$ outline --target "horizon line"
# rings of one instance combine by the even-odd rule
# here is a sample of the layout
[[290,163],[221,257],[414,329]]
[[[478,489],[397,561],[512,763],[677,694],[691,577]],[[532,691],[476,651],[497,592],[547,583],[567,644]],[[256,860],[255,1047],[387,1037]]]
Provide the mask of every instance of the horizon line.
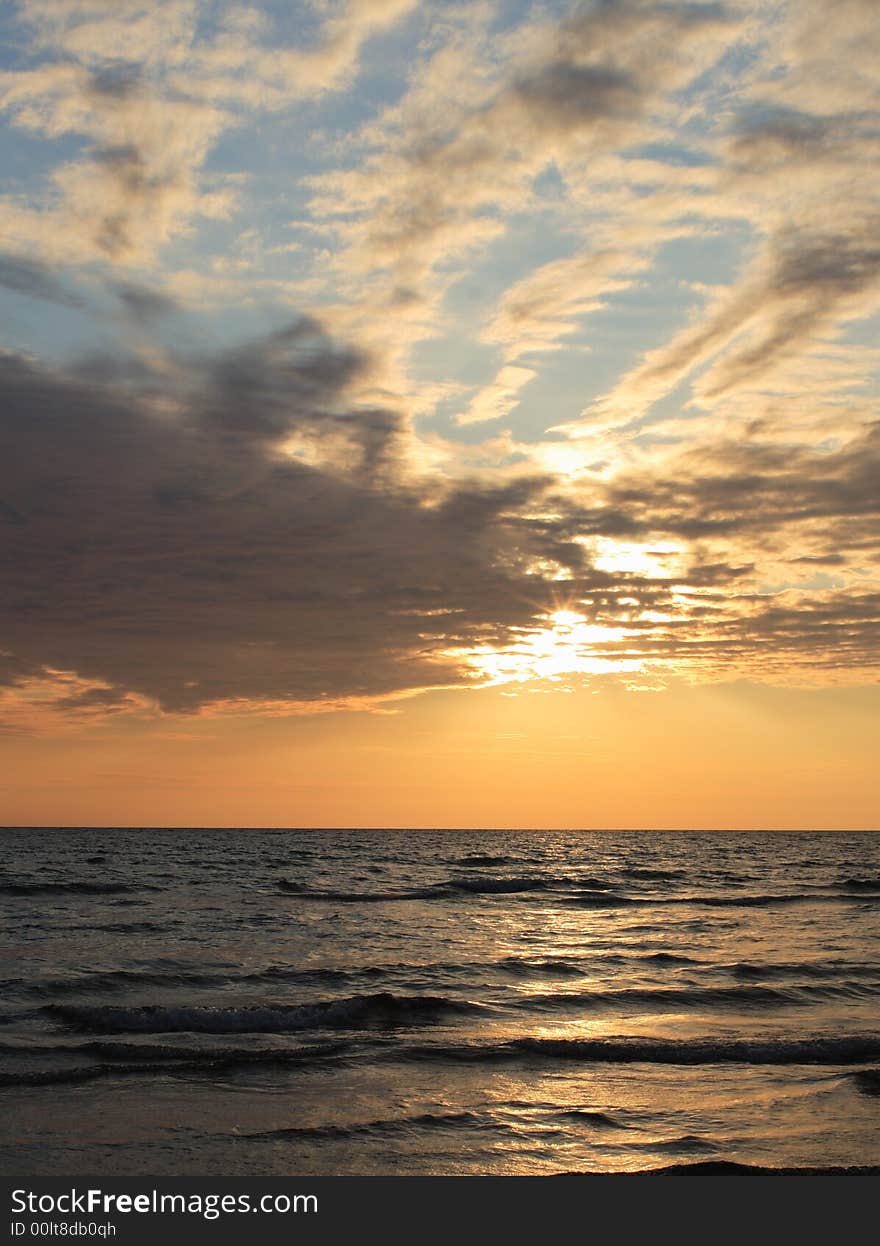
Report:
[[537,826],[526,827],[496,826],[372,825],[368,826],[342,825],[326,826],[275,824],[262,825],[164,824],[149,825],[108,823],[84,824],[41,823],[37,824],[0,824],[2,831],[81,830],[161,831],[168,830],[195,831],[229,831],[352,832],[401,831],[447,833],[505,833],[528,834],[532,833],[585,834],[645,833],[694,834],[879,834],[880,827],[796,827],[624,826],[613,827]]

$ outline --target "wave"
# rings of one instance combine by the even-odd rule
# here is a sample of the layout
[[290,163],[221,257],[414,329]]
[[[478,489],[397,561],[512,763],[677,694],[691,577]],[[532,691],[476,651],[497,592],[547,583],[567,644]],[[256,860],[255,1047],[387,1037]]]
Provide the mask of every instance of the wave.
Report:
[[641,958],[633,958],[638,960],[642,960],[659,964],[675,964],[690,965],[707,964],[704,960],[699,959],[680,954],[661,951],[655,953],[649,954]]
[[710,1140],[693,1134],[689,1134],[658,1141],[647,1141],[627,1144],[627,1151],[639,1150],[688,1154],[717,1153],[719,1149],[718,1145]]
[[586,1125],[593,1128],[608,1129],[626,1129],[630,1127],[609,1114],[598,1110],[570,1109],[554,1113],[555,1118],[569,1123]]
[[147,986],[170,988],[185,986],[210,987],[229,981],[228,975],[199,972],[146,971],[118,969],[77,974],[65,977],[29,980],[21,978],[10,979],[0,983],[0,989],[14,989],[38,996],[59,996],[83,993],[116,993]]
[[[375,903],[417,900],[450,900],[459,895],[513,895],[521,893],[548,893],[556,902],[571,906],[596,909],[636,906],[679,906],[721,908],[755,908],[829,902],[880,901],[880,892],[874,894],[874,884],[869,880],[850,880],[842,885],[847,890],[806,892],[657,895],[646,893],[627,894],[602,879],[580,879],[538,875],[515,877],[477,875],[473,877],[455,877],[433,885],[405,890],[362,892],[315,888],[283,878],[278,881],[278,889],[299,899],[346,903]],[[638,871],[632,869],[623,872],[644,880],[649,874],[659,877],[660,871]]]
[[301,1140],[308,1141],[337,1140],[378,1135],[383,1136],[413,1132],[457,1130],[461,1129],[504,1132],[509,1132],[511,1127],[499,1122],[491,1122],[472,1112],[463,1111],[455,1113],[426,1113],[400,1118],[385,1119],[341,1125],[296,1126],[239,1135],[250,1140]]
[[560,885],[559,880],[534,876],[515,878],[487,877],[451,879],[443,888],[470,894],[514,894],[523,892],[542,891]]
[[61,894],[88,895],[108,895],[137,892],[156,889],[143,884],[138,886],[121,883],[81,881],[52,882],[48,881],[26,882],[7,881],[0,883],[0,894],[10,896],[46,895]]
[[880,966],[859,962],[851,962],[839,960],[824,960],[820,961],[776,962],[739,962],[719,966],[719,970],[730,973],[734,977],[745,980],[789,978],[793,975],[818,979],[839,979],[842,974],[880,981]]
[[502,866],[514,863],[515,858],[501,855],[497,856],[475,853],[454,860],[450,863],[459,866],[472,867],[493,867]]
[[309,888],[282,877],[277,884],[281,891],[302,900],[321,901],[343,903],[378,903],[417,900],[431,900],[447,898],[449,894],[448,890],[442,887],[434,886],[404,891],[370,892],[352,892]]
[[763,1166],[723,1160],[707,1160],[686,1164],[680,1164],[650,1169],[631,1170],[610,1174],[603,1174],[591,1172],[562,1174],[568,1176],[586,1176],[611,1175],[624,1177],[653,1175],[674,1176],[771,1176],[775,1175],[808,1176],[880,1176],[880,1166],[784,1167]]
[[52,1087],[52,1085],[78,1085],[83,1082],[92,1082],[106,1075],[99,1066],[81,1069],[30,1069],[23,1073],[0,1073],[0,1089],[13,1089],[17,1087]]
[[169,928],[163,923],[145,920],[136,922],[111,922],[88,927],[90,930],[109,933],[145,933],[159,931],[165,931]]
[[[613,1064],[650,1064],[670,1066],[707,1066],[725,1064],[760,1066],[859,1066],[880,1060],[880,1035],[857,1037],[817,1037],[801,1040],[772,1040],[628,1038],[582,1039],[523,1038],[492,1044],[416,1044],[400,1047],[381,1043],[367,1053],[372,1059],[403,1063],[503,1064],[529,1060]],[[355,1046],[344,1040],[297,1047],[200,1047],[102,1040],[56,1049],[95,1062],[64,1068],[5,1071],[0,1076],[0,1087],[70,1084],[129,1076],[207,1076],[252,1068],[281,1068],[340,1067],[365,1054],[360,1039]],[[584,1109],[554,1111],[554,1118],[590,1128],[623,1130],[629,1127],[609,1113]],[[880,1068],[855,1068],[851,1075],[860,1093],[873,1096],[880,1094]]]
[[862,1093],[873,1096],[880,1096],[880,1069],[868,1069],[857,1072],[854,1076],[858,1088]]
[[33,979],[19,977],[0,980],[0,992],[10,990],[36,997],[105,993],[122,993],[146,987],[154,987],[171,990],[182,987],[244,986],[275,983],[295,983],[299,985],[334,985],[351,983],[362,977],[373,980],[394,976],[406,970],[416,973],[438,970],[450,973],[458,969],[465,971],[470,967],[453,965],[426,966],[399,964],[393,965],[365,966],[348,969],[321,968],[307,969],[284,965],[269,965],[265,969],[241,973],[231,968],[209,972],[204,971],[113,969],[74,974],[68,977]]
[[583,889],[571,895],[561,898],[559,902],[568,906],[599,909],[625,907],[645,903],[654,903],[654,900],[626,896],[611,890]]
[[[251,972],[243,972],[232,966],[193,968],[107,968],[48,978],[18,976],[0,980],[0,990],[44,998],[75,996],[79,994],[119,994],[153,986],[159,989],[269,986],[274,983],[288,983],[303,987],[336,987],[393,980],[400,985],[402,979],[415,979],[424,984],[425,979],[469,978],[475,974],[495,974],[502,978],[584,978],[594,964],[665,964],[689,966],[702,963],[693,958],[668,952],[658,952],[643,956],[624,956],[614,953],[584,958],[578,957],[531,957],[507,956],[495,961],[396,962],[343,967],[300,967],[293,964],[271,964]],[[156,928],[147,923],[120,923],[111,930],[136,932]]]
[[777,905],[797,904],[821,902],[861,900],[875,898],[880,899],[880,895],[875,897],[836,892],[796,893],[737,895],[680,897],[662,902],[704,905],[715,907],[767,907]]
[[79,1084],[92,1081],[136,1076],[210,1075],[255,1067],[307,1068],[314,1065],[339,1066],[345,1062],[349,1049],[348,1043],[323,1043],[319,1046],[283,1048],[201,1048],[147,1045],[135,1043],[94,1042],[81,1044],[78,1048],[54,1049],[101,1061],[85,1065],[47,1069],[27,1069],[0,1072],[0,1088],[33,1087],[52,1085]]
[[499,961],[479,965],[480,970],[494,968],[520,978],[539,977],[584,977],[597,966],[620,965],[653,966],[698,966],[708,964],[696,958],[663,951],[641,955],[610,952],[593,954],[586,957],[559,957],[533,958],[513,956],[506,957]]
[[531,1057],[543,1059],[616,1064],[642,1063],[683,1066],[737,1063],[751,1065],[854,1065],[871,1063],[880,1059],[880,1034],[860,1036],[819,1036],[799,1040],[777,1039],[671,1039],[657,1037],[574,1039],[525,1037],[489,1044],[411,1044],[394,1053],[394,1059],[415,1062],[429,1061],[475,1063],[509,1062]]
[[695,894],[684,896],[624,895],[617,893],[597,893],[589,889],[566,897],[560,902],[572,906],[594,908],[637,906],[647,907],[678,906],[721,908],[742,908],[769,907],[840,901],[847,902],[880,900],[880,895],[846,892],[786,893],[710,895]]
[[863,983],[832,982],[828,983],[791,984],[783,988],[759,985],[687,987],[638,987],[599,991],[553,993],[522,996],[515,1003],[516,1008],[555,1011],[631,1007],[658,1009],[671,1007],[685,1009],[694,1007],[747,1009],[807,1006],[819,1000],[865,998],[880,994],[880,983],[873,986]]
[[[305,987],[354,986],[358,983],[393,980],[399,985],[405,980],[423,984],[430,979],[448,982],[451,978],[470,979],[474,973],[515,979],[582,978],[610,965],[659,966],[705,966],[708,962],[669,952],[643,954],[595,953],[588,955],[534,957],[510,955],[494,961],[402,961],[334,967],[307,967],[285,964],[270,965],[245,973],[228,964],[209,969],[189,970],[176,968],[142,969],[113,968],[49,978],[14,977],[0,980],[0,991],[7,990],[38,997],[67,996],[80,994],[119,993],[152,987],[171,990],[184,987],[247,987],[285,983]],[[863,966],[864,972],[880,980],[880,969]]]
[[316,1044],[289,1046],[274,1046],[256,1047],[248,1040],[246,1046],[209,1046],[210,1039],[201,1040],[207,1045],[182,1045],[172,1039],[167,1042],[142,1041],[133,1035],[132,1038],[92,1039],[60,1049],[68,1054],[85,1055],[104,1061],[119,1062],[124,1066],[136,1060],[162,1064],[174,1064],[182,1061],[192,1065],[275,1064],[297,1064],[338,1060],[352,1053],[352,1042],[346,1039],[323,1040]]
[[189,1007],[150,1005],[128,1007],[52,1004],[45,1006],[48,1013],[72,1028],[95,1032],[136,1033],[196,1032],[210,1034],[253,1033],[287,1033],[313,1029],[368,1029],[431,1024],[455,1016],[482,1012],[482,1005],[440,996],[400,996],[384,992],[300,1005],[250,1006],[231,1008],[203,1006]]
[[536,877],[509,878],[486,876],[477,876],[473,878],[454,878],[438,884],[409,890],[372,892],[355,892],[312,888],[285,878],[279,880],[278,887],[283,892],[304,900],[350,903],[376,903],[418,900],[443,900],[453,898],[459,894],[514,894],[523,892],[542,891],[561,885],[559,880]]
[[620,871],[623,876],[638,880],[672,880],[686,876],[686,871],[679,869],[661,869],[638,867],[626,867]]
[[867,891],[880,892],[880,876],[867,878],[863,877],[851,877],[841,880],[839,885],[848,889],[858,891]]
[[497,968],[503,972],[519,978],[540,977],[550,976],[557,977],[583,977],[585,972],[584,967],[575,961],[558,958],[527,958],[512,956],[501,959],[493,965],[487,964],[485,968]]

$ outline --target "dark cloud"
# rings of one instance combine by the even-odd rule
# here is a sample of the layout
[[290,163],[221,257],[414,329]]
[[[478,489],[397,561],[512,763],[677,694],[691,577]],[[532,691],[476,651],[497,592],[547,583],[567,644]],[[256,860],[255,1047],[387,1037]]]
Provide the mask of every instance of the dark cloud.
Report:
[[142,324],[147,324],[178,311],[178,304],[169,296],[151,289],[131,283],[120,283],[114,289],[121,303],[133,319]]
[[37,261],[7,254],[0,254],[0,285],[19,294],[73,308],[82,307],[83,299],[64,285],[46,266]]
[[703,398],[716,398],[763,377],[781,360],[793,356],[838,318],[856,317],[873,309],[880,284],[880,217],[861,214],[854,207],[847,221],[835,230],[813,226],[782,228],[769,241],[751,279],[745,278],[740,289],[694,331],[682,335],[639,372],[636,385],[680,375],[746,329],[750,330],[715,362],[703,383]]
[[853,235],[842,232],[794,232],[779,239],[770,281],[771,291],[779,296],[818,295],[833,299],[861,292],[880,277],[880,243],[875,229],[866,229],[864,235]]
[[794,564],[825,566],[846,566],[849,560],[842,554],[829,552],[824,554],[816,555],[805,555],[793,558],[790,561]]
[[[323,424],[347,418],[349,414],[332,403],[367,366],[368,360],[352,348],[335,346],[326,339],[316,321],[304,317],[262,341],[230,350],[205,370],[203,395],[199,413],[201,421],[219,431],[269,441],[316,418]],[[375,417],[364,420],[363,432],[377,423]]]
[[851,540],[856,549],[875,532],[880,510],[880,424],[871,424],[857,437],[835,452],[757,441],[726,442],[681,453],[673,468],[660,475],[654,470],[620,476],[606,488],[600,507],[576,512],[573,521],[592,533],[629,537],[665,534],[696,540],[709,537],[775,538],[808,527],[836,547],[827,552],[839,559],[842,542]]
[[796,161],[814,162],[827,156],[842,136],[837,119],[812,115],[796,109],[770,105],[750,109],[737,119],[730,147],[731,155],[736,166],[749,168],[757,166],[763,167]]
[[631,122],[642,114],[647,100],[656,92],[689,41],[715,27],[727,25],[735,20],[722,4],[645,3],[641,0],[596,0],[578,7],[559,27],[556,56],[511,84],[495,105],[504,108],[510,100],[523,108],[538,134],[557,135],[572,134],[610,122]]
[[138,93],[143,81],[142,67],[135,63],[121,63],[92,73],[89,80],[89,88],[97,97],[108,97],[112,99],[124,99]]
[[796,601],[769,601],[766,596],[743,597],[729,603],[742,611],[741,617],[716,611],[715,617],[688,623],[687,649],[695,669],[702,664],[714,670],[760,671],[762,675],[796,675],[805,671],[859,673],[876,669],[880,624],[880,594],[873,592],[832,592],[800,598]]
[[534,125],[541,129],[564,132],[595,124],[599,119],[638,116],[642,105],[642,92],[638,84],[630,75],[612,67],[583,65],[562,60],[543,67],[538,73],[515,84],[512,89],[514,97],[524,105]]
[[726,4],[706,2],[682,3],[671,0],[665,2],[654,0],[589,0],[576,6],[573,14],[560,25],[561,43],[565,46],[573,46],[582,51],[591,51],[599,44],[617,45],[621,39],[645,32],[674,38],[704,28],[735,22],[736,16]]
[[179,175],[176,169],[172,173],[159,172],[136,143],[129,143],[110,147],[96,148],[91,155],[92,163],[103,171],[112,194],[107,197],[114,206],[98,217],[95,223],[94,235],[98,246],[110,258],[119,259],[132,248],[131,227],[136,218],[143,213],[158,212],[163,200],[178,185]]
[[[6,357],[0,367],[0,494],[22,522],[0,528],[0,573],[4,582],[1,643],[15,657],[9,678],[47,666],[154,697],[168,708],[184,709],[225,698],[297,700],[375,694],[459,678],[453,664],[436,662],[436,649],[469,642],[487,629],[526,623],[535,611],[534,584],[526,596],[522,574],[504,568],[502,554],[525,560],[542,539],[518,518],[539,483],[464,486],[432,506],[401,484],[388,483],[400,421],[391,413],[346,408],[345,384],[366,362],[321,340],[314,322],[301,322],[286,332],[198,367],[176,415],[157,414],[112,382],[48,373],[19,358]],[[348,474],[315,469],[279,453],[289,435],[327,431],[341,429],[359,460]],[[453,611],[448,639],[425,641],[426,621],[436,609]]]

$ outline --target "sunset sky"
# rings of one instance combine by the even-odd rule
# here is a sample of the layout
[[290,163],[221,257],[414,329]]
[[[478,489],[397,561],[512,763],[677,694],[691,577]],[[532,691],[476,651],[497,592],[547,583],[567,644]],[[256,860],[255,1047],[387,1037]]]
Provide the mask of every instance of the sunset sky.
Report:
[[0,7],[0,816],[2,824],[867,828],[877,824],[880,447],[880,31],[876,0],[595,0],[588,2],[345,0],[18,0]]

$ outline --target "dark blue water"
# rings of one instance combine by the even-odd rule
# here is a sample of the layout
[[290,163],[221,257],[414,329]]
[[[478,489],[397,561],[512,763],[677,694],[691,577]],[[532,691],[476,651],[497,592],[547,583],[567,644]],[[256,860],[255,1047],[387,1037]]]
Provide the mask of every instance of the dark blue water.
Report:
[[11,1174],[533,1173],[654,1168],[708,1158],[777,1166],[852,1166],[880,1164],[880,837],[869,834],[612,833],[57,829],[1,831],[0,907],[8,937],[2,953],[0,1164]]

